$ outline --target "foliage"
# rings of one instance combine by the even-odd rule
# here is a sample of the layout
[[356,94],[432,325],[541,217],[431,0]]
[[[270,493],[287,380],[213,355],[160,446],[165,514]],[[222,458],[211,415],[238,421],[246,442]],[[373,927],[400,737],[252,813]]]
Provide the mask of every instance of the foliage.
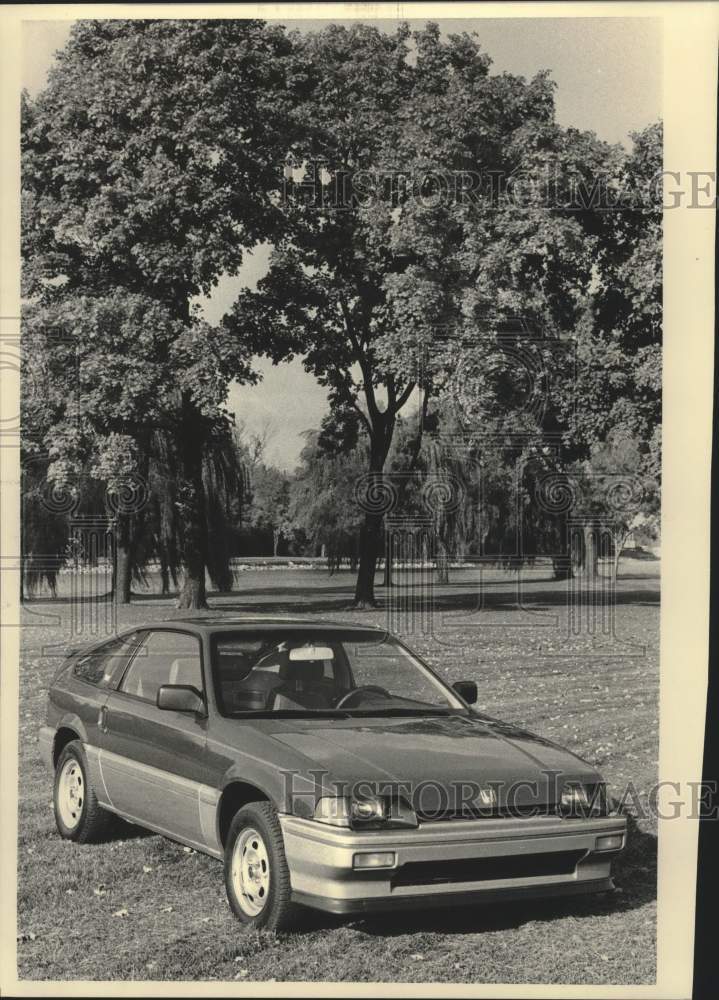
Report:
[[[360,24],[345,28],[334,25],[295,42],[312,86],[294,113],[305,129],[302,144],[288,160],[287,230],[275,242],[269,271],[255,290],[242,292],[226,324],[277,360],[301,354],[306,368],[328,387],[333,406],[354,408],[369,437],[369,475],[381,473],[389,453],[398,415],[418,385],[429,394],[454,366],[452,344],[492,316],[529,312],[539,322],[565,328],[574,320],[577,302],[590,280],[592,244],[575,218],[550,215],[540,207],[527,212],[499,211],[484,198],[475,203],[434,197],[432,176],[470,170],[475,174],[508,173],[527,162],[547,164],[546,145],[556,161],[574,161],[577,148],[595,163],[605,150],[599,142],[582,136],[575,142],[553,123],[553,85],[544,73],[529,82],[507,74],[489,76],[490,60],[467,34],[442,39],[435,24],[410,35],[417,57],[409,60],[409,27],[387,34]],[[356,601],[370,604],[380,522],[369,510],[365,519]],[[410,185],[394,183],[406,174]]]
[[[253,20],[145,20],[77,21],[40,97],[23,100],[23,292],[37,301],[36,328],[50,333],[59,328],[69,340],[69,350],[57,349],[55,359],[73,362],[73,339],[80,338],[81,404],[90,425],[76,428],[68,411],[51,432],[49,475],[56,480],[77,476],[86,456],[90,474],[105,478],[109,485],[136,472],[153,425],[174,436],[178,556],[185,572],[184,604],[204,604],[204,573],[222,549],[211,556],[207,525],[214,503],[204,490],[219,478],[209,476],[203,459],[216,437],[228,432],[222,408],[231,378],[248,379],[248,351],[239,339],[209,328],[192,309],[193,296],[209,292],[222,274],[236,274],[246,249],[272,234],[279,222],[277,163],[289,137],[286,105],[291,88],[291,47],[284,31]],[[59,384],[74,392],[75,369],[69,366]]]
[[24,100],[23,166],[26,218],[24,254],[30,294],[63,276],[63,290],[120,286],[137,292],[153,294],[184,317],[189,297],[210,291],[221,273],[237,273],[245,250],[264,237],[278,218],[272,192],[277,190],[277,153],[287,138],[287,122],[283,112],[289,43],[283,31],[252,20],[120,20],[76,21],[65,49],[59,53],[46,88],[35,101]]
[[[654,177],[661,169],[661,125],[636,133],[631,153],[554,121],[554,84],[545,71],[530,79],[491,71],[491,60],[470,34],[441,36],[436,24],[385,32],[360,24],[300,35],[255,20],[78,21],[39,98],[23,97],[24,439],[27,535],[58,550],[64,543],[63,517],[49,511],[42,529],[44,494],[52,489],[101,508],[119,495],[130,498],[119,515],[133,573],[158,557],[166,577],[183,570],[182,604],[203,604],[205,570],[220,590],[231,586],[228,541],[243,523],[289,545],[325,550],[332,566],[344,557],[360,561],[355,601],[372,605],[375,564],[382,547],[382,516],[357,494],[360,483],[376,489],[384,470],[399,474],[398,512],[422,510],[421,477],[436,476],[454,481],[464,503],[435,509],[435,527],[442,551],[468,551],[510,560],[559,549],[560,519],[537,500],[547,476],[576,485],[598,519],[607,515],[602,497],[611,478],[634,472],[645,519],[658,508],[661,431],[661,214]],[[224,407],[230,382],[252,382],[251,354],[264,353],[278,361],[296,356],[329,392],[330,414],[308,441],[293,479],[266,463],[260,442],[241,441]],[[225,275],[237,275],[246,252],[262,240],[272,243],[269,271],[254,290],[246,289],[218,328],[205,323],[195,301]],[[420,399],[419,422],[401,418]]]
[[644,471],[654,477],[657,492],[660,463],[662,304],[662,216],[656,180],[662,169],[662,126],[657,123],[633,135],[634,147],[623,166],[621,181],[624,196],[620,209],[606,213],[595,270],[595,285],[589,306],[577,330],[578,358],[576,393],[581,402],[574,429],[574,443],[589,448],[619,430],[633,438],[640,448],[640,463]]
[[330,570],[338,568],[343,559],[348,559],[353,567],[357,564],[359,535],[362,519],[355,493],[355,487],[366,466],[366,441],[348,450],[330,450],[322,440],[321,432],[310,432],[300,457],[300,463],[291,482],[289,516],[298,533],[306,538],[315,554],[323,553],[327,559]]

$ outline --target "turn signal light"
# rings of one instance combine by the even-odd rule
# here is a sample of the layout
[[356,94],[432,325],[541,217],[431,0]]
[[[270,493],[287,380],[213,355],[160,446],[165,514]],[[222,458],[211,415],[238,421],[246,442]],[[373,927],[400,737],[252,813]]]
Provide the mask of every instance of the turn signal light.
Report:
[[610,835],[598,837],[596,841],[596,851],[613,851],[620,850],[623,845],[623,835],[620,834],[616,835]]
[[358,853],[353,855],[353,869],[372,869],[391,868],[395,866],[396,862],[396,856],[394,852],[376,852],[372,853]]

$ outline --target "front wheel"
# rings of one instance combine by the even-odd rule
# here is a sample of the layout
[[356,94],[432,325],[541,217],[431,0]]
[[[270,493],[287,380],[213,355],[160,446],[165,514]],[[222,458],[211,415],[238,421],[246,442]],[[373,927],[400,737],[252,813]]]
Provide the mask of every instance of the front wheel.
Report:
[[239,920],[255,928],[276,931],[286,929],[294,922],[295,908],[291,901],[290,875],[285,856],[281,829],[276,811],[268,802],[255,802],[241,808],[235,816],[230,828],[225,849],[225,885],[230,906]]
[[81,742],[74,740],[66,745],[59,755],[55,775],[53,802],[57,828],[62,837],[80,843],[86,843],[99,839],[106,830],[110,816],[100,806],[89,778],[85,754]]

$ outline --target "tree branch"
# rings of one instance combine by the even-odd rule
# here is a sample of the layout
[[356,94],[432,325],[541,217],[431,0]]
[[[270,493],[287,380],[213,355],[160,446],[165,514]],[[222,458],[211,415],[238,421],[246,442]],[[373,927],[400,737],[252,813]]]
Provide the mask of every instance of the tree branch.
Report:
[[363,386],[369,415],[372,425],[382,425],[384,416],[377,404],[373,386],[371,369],[365,353],[362,348],[356,335],[350,312],[343,296],[339,294],[339,299],[346,330],[356,358],[362,372],[363,380]]
[[398,413],[406,403],[415,387],[417,383],[413,382],[409,382],[396,401],[394,408],[394,413]]

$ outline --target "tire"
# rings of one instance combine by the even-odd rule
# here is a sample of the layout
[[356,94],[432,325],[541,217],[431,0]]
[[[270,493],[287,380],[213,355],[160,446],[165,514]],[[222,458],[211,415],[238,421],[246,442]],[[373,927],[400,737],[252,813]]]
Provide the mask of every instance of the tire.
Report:
[[236,814],[231,824],[225,849],[225,885],[229,903],[236,917],[245,924],[254,928],[275,931],[287,930],[294,924],[297,908],[291,901],[290,875],[285,855],[281,827],[274,807],[269,802],[255,802],[242,807]]
[[82,744],[79,740],[74,740],[66,745],[61,752],[56,765],[53,800],[55,818],[58,831],[63,838],[82,844],[98,840],[106,831],[109,825],[110,815],[99,804],[88,775],[87,763]]

